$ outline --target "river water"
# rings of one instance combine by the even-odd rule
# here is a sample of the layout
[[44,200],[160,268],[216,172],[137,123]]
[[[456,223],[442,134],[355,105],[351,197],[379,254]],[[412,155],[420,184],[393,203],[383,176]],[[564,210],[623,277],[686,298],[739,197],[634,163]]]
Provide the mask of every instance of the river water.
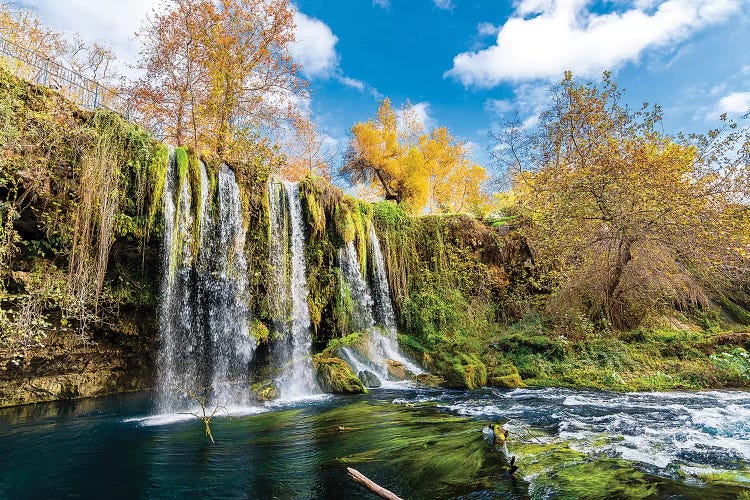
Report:
[[[212,424],[215,446],[204,436],[202,423],[190,415],[155,415],[155,404],[151,393],[137,393],[101,398],[0,409],[0,498],[373,498],[348,478],[345,467],[353,467],[404,498],[735,498],[750,486],[750,393],[729,391],[621,394],[560,389],[451,391],[404,387],[373,390],[365,396],[328,396],[248,407],[232,407]],[[512,436],[504,449],[494,445],[482,428],[492,422],[504,423]],[[508,460],[514,455],[519,469],[513,476],[508,473]]]

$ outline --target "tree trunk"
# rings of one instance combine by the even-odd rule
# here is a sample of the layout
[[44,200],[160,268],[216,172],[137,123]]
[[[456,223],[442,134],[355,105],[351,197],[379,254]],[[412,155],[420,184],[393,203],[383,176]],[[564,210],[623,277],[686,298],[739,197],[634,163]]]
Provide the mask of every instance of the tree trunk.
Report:
[[617,294],[626,266],[632,259],[631,247],[634,242],[630,239],[621,241],[618,250],[617,261],[614,268],[611,273],[608,282],[606,293],[606,300],[605,304],[607,317],[612,324],[618,323],[619,318],[615,317],[614,311]]

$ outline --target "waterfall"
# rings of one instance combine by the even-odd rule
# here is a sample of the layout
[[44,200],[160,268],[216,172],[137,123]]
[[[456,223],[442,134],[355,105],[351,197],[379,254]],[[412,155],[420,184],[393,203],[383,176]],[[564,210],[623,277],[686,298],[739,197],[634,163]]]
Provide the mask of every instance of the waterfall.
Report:
[[402,363],[406,369],[416,374],[422,373],[421,369],[402,354],[398,346],[395,318],[386,275],[384,261],[377,236],[371,224],[368,235],[368,244],[372,267],[372,275],[371,280],[374,286],[375,296],[374,300],[367,282],[361,272],[354,242],[349,242],[338,251],[339,265],[343,282],[342,285],[347,287],[352,299],[352,313],[351,322],[352,330],[366,333],[366,360],[359,356],[350,348],[342,348],[340,354],[356,373],[368,369],[378,376],[382,382],[388,380],[387,360],[393,360]]
[[285,337],[278,350],[279,361],[284,371],[279,379],[279,388],[282,397],[287,399],[307,396],[319,392],[313,371],[310,355],[312,344],[306,275],[304,223],[298,183],[271,181],[268,187],[270,222],[269,260],[273,270],[271,282],[274,290],[271,301],[271,309],[276,330]]
[[379,324],[383,327],[382,334],[377,336],[373,339],[375,351],[382,357],[400,362],[411,372],[417,374],[423,373],[422,369],[403,355],[398,346],[397,331],[395,315],[391,299],[384,261],[379,240],[372,224],[370,224],[368,235],[368,244],[372,265],[372,280],[375,286],[376,307],[375,311]]
[[241,402],[247,391],[235,386],[237,381],[247,381],[247,368],[255,351],[255,339],[249,333],[249,312],[248,269],[244,250],[245,236],[239,188],[233,171],[223,165],[218,174],[217,184],[218,196],[218,212],[211,235],[212,240],[207,248],[214,267],[207,291],[207,325],[212,339],[213,379],[212,387],[224,401]]
[[380,242],[374,229],[374,225],[370,224],[368,235],[368,247],[372,264],[372,280],[374,283],[376,308],[375,310],[378,322],[383,325],[390,337],[396,340],[396,326],[395,315],[391,300],[390,293],[389,284],[387,279],[384,261],[380,246]]
[[248,399],[248,366],[255,352],[255,341],[249,334],[247,264],[244,253],[245,235],[239,189],[233,172],[223,165],[218,173],[216,197],[212,194],[205,166],[200,163],[200,196],[194,213],[188,175],[179,175],[176,168],[167,168],[163,198],[164,220],[162,298],[159,311],[160,347],[157,360],[157,388],[159,409],[163,412],[173,412],[185,407],[186,402],[177,397],[180,390],[198,391],[209,386],[216,400],[222,403],[246,403]]
[[356,249],[353,241],[349,241],[344,247],[340,248],[338,256],[339,266],[344,282],[349,289],[352,298],[351,331],[365,331],[374,326],[375,322],[373,315],[374,302],[372,298],[367,284],[361,272]]

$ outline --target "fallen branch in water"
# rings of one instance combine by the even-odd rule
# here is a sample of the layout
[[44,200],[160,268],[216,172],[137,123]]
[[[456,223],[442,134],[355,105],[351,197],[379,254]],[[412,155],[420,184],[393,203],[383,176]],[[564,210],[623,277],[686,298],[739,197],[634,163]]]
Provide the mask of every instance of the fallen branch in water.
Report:
[[346,468],[351,478],[357,483],[365,487],[378,496],[390,500],[403,500],[395,494],[384,488],[383,488],[372,481],[355,469],[351,468]]

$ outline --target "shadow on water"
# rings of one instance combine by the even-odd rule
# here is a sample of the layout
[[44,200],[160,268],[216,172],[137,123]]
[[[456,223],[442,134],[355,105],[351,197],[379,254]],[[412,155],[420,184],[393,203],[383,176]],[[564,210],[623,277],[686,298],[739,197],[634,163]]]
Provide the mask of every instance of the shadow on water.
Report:
[[[560,438],[560,421],[589,415],[593,425],[608,417],[624,418],[623,408],[583,410],[585,404],[567,410],[563,393],[557,402],[542,392],[499,394],[495,392],[407,391],[380,390],[363,396],[341,397],[291,404],[268,405],[261,414],[217,418],[212,425],[217,445],[210,445],[198,420],[185,420],[155,425],[139,418],[153,411],[149,393],[131,394],[98,399],[35,405],[0,410],[0,453],[4,458],[0,473],[0,497],[5,498],[373,498],[370,494],[347,478],[346,467],[355,467],[376,482],[406,498],[735,498],[742,490],[742,479],[702,481],[687,477],[672,465],[658,469],[638,461],[626,460],[612,450],[623,446],[623,436],[596,435],[583,451],[580,441]],[[488,444],[481,431],[484,424],[502,414],[535,428],[538,437],[511,441],[509,454]],[[506,473],[510,454],[518,456],[521,468],[514,478]],[[747,463],[730,458],[724,468],[747,469]],[[520,430],[511,426],[520,438]]]

